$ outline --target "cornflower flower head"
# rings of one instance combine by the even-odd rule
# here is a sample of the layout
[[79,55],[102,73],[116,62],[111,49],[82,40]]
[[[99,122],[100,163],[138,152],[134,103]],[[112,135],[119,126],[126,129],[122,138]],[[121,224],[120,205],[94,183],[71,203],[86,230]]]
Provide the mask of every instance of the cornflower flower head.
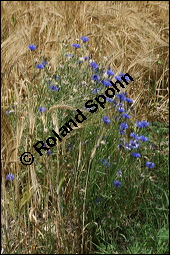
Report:
[[121,71],[119,75],[120,77],[124,76],[124,75]]
[[117,187],[121,187],[121,182],[119,180],[115,180],[113,183],[114,186]]
[[119,81],[121,81],[121,77],[117,76],[115,76],[115,79]]
[[44,69],[44,65],[40,64],[37,64],[36,67],[40,69]]
[[122,177],[122,171],[120,170],[119,169],[116,173],[116,174],[118,177]]
[[46,108],[44,108],[41,106],[37,109],[41,112],[45,112],[46,110]]
[[103,159],[102,162],[105,166],[110,167],[110,163],[105,159]]
[[140,145],[138,141],[139,140],[133,140],[135,141],[131,140],[130,139],[129,146],[133,149],[137,149]]
[[125,143],[123,147],[128,150],[131,150],[131,147],[129,143]]
[[143,135],[142,134],[139,138],[140,140],[148,142],[146,141],[148,141],[148,137],[146,137]]
[[114,99],[107,97],[106,96],[106,101],[113,103],[114,103]]
[[89,57],[85,56],[84,59],[85,61],[91,59]]
[[129,98],[126,98],[125,101],[126,101],[130,104],[134,103],[133,102],[133,100]]
[[122,135],[123,135],[127,132],[123,129],[119,129],[119,133]]
[[80,44],[72,44],[72,46],[76,49],[81,47]]
[[109,124],[110,124],[111,120],[106,116],[105,116],[102,118],[104,123]]
[[14,180],[14,174],[7,174],[6,176],[6,180],[10,181]]
[[142,128],[146,128],[150,123],[151,122],[143,121],[137,121],[136,124],[137,127]]
[[150,162],[146,162],[146,167],[151,168],[152,168],[156,165],[154,163]]
[[129,118],[128,119],[131,117],[127,114],[125,113],[124,112],[121,116],[125,118]]
[[60,89],[56,86],[50,85],[49,88],[53,90],[54,91],[56,91]]
[[70,58],[74,55],[72,54],[66,54],[65,56],[69,58]]
[[83,107],[83,109],[89,112],[94,109],[92,108],[94,107],[89,108]]
[[16,112],[13,110],[7,110],[6,113],[6,115],[9,115],[11,113]]
[[141,154],[136,152],[132,152],[131,155],[136,158],[141,157]]
[[92,94],[95,94],[99,92],[100,90],[100,88],[95,88],[92,90]]
[[47,153],[48,156],[52,154],[52,151],[50,150],[48,150]]
[[32,44],[31,43],[28,47],[31,51],[36,50],[36,46]]
[[97,63],[93,62],[91,62],[90,65],[92,68],[97,69],[98,67]]
[[[129,77],[128,76],[126,77],[127,76],[123,77],[127,80],[125,81],[130,81]],[[120,77],[124,76],[126,74],[122,74],[121,72],[121,75],[119,74]]]
[[100,82],[102,82],[104,86],[108,87],[112,85],[111,84],[110,81],[101,80],[103,81]]
[[124,93],[119,93],[121,94],[117,94],[117,98],[121,101],[119,102],[126,101],[126,95],[125,97]]
[[80,39],[84,42],[82,43],[87,42],[89,41],[89,38],[84,36],[83,35]]
[[108,76],[113,76],[114,74],[114,72],[113,71],[109,69],[106,73],[107,73]]
[[120,125],[120,129],[124,129],[123,130],[128,128],[128,124],[126,123],[121,123]]
[[125,112],[125,109],[121,107],[118,107],[117,110],[122,113],[123,112]]
[[134,138],[135,140],[140,139],[140,136],[139,135],[134,133],[135,132],[131,132],[130,135],[130,137]]
[[96,74],[93,74],[91,78],[95,81],[98,81],[100,78],[100,76]]
[[49,62],[43,61],[40,63],[44,66],[48,64],[48,63]]

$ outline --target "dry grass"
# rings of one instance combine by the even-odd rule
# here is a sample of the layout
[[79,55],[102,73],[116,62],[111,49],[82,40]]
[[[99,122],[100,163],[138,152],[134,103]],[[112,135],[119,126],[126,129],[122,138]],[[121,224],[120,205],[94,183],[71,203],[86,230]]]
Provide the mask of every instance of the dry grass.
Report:
[[[29,89],[24,85],[32,80],[32,58],[27,46],[31,43],[38,46],[36,54],[39,58],[43,56],[50,58],[51,70],[55,69],[56,65],[60,60],[61,44],[63,40],[73,43],[83,35],[89,37],[91,45],[90,53],[97,62],[107,56],[109,66],[116,72],[128,72],[134,79],[134,85],[129,85],[128,92],[135,102],[134,107],[138,118],[153,121],[168,122],[168,116],[168,47],[168,13],[168,1],[44,1],[1,1],[2,24],[1,48],[2,112],[2,132],[3,170],[2,178],[5,179],[5,171],[12,167],[17,175],[21,171],[17,153],[21,142],[25,116],[21,115],[17,128],[17,137],[13,137],[13,129],[10,125],[4,111],[16,101],[20,104],[23,89]],[[74,216],[67,222],[68,230],[62,228],[63,220],[60,210],[60,193],[56,194],[56,198],[49,198],[49,192],[55,192],[48,187],[48,192],[42,200],[47,201],[52,199],[51,203],[57,203],[57,209],[46,205],[44,211],[40,212],[40,193],[45,194],[38,185],[34,167],[30,167],[26,189],[21,193],[15,181],[14,191],[17,195],[16,204],[12,204],[5,190],[5,182],[2,186],[3,194],[2,206],[5,207],[5,198],[11,209],[11,213],[14,219],[14,225],[18,223],[18,228],[15,233],[12,245],[13,252],[19,248],[28,245],[27,254],[36,251],[36,239],[39,234],[44,241],[46,231],[44,227],[49,228],[51,223],[53,227],[51,232],[55,232],[58,245],[58,251],[62,253],[67,245],[79,246],[80,230],[75,220],[76,210],[72,212]],[[24,215],[19,221],[14,213],[14,208],[20,208],[31,199],[32,209],[28,208],[30,221],[35,227],[33,236],[29,237],[30,232],[26,228]],[[34,118],[30,112],[29,131],[31,138],[34,132]],[[3,222],[5,227],[6,243],[8,243],[9,226],[10,222]],[[49,210],[51,210],[51,218],[58,219],[55,223],[51,220],[48,226],[45,222],[48,217]],[[69,228],[69,224],[73,224],[76,230],[74,239],[73,234]],[[52,106],[50,110],[61,108],[65,105]],[[72,106],[64,106],[69,109],[75,109]],[[33,144],[32,137],[27,144]],[[19,243],[16,241],[21,234]],[[11,222],[11,232],[14,227]],[[56,165],[58,171],[60,167]],[[7,215],[2,215],[6,219]]]
[[[147,97],[149,107],[153,108],[152,118],[166,120],[167,109],[165,105],[161,108],[163,101],[167,100],[168,73],[168,2],[164,1],[139,1],[141,2],[121,1],[116,2],[108,1],[101,2],[75,1],[66,2],[50,1],[45,2],[27,1],[2,1],[2,90],[3,98],[2,103],[5,107],[11,99],[15,83],[19,89],[24,80],[30,80],[31,57],[27,49],[28,44],[33,43],[38,45],[38,55],[41,56],[51,57],[51,64],[53,69],[58,62],[61,49],[60,42],[69,38],[73,42],[82,35],[87,35],[92,43],[91,52],[94,58],[98,61],[104,56],[109,57],[109,63],[115,72],[123,70],[130,73],[133,77],[135,81],[135,87],[129,89],[131,94],[135,93],[135,98],[142,90],[142,94],[138,103],[141,106],[142,99]],[[150,88],[151,94],[147,95]]]

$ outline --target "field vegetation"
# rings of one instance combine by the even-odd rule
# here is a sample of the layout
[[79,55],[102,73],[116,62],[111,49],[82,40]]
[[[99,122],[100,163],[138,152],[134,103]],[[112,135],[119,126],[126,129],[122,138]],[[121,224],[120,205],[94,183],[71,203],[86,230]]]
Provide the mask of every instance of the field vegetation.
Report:
[[[6,254],[163,254],[169,254],[168,245],[169,233],[168,210],[169,206],[168,175],[168,101],[169,91],[168,86],[169,56],[168,41],[169,29],[168,25],[169,7],[167,1],[1,1],[1,134],[1,192],[1,219],[2,248],[1,253]],[[92,112],[92,108],[85,106],[86,101],[98,98],[102,101],[101,95],[105,95],[106,89],[111,87],[110,82],[121,81],[121,77],[127,72],[133,79],[123,89],[117,82],[120,92],[113,98],[107,97],[103,107],[97,102],[97,112]],[[50,147],[46,138],[55,136],[52,130],[61,135],[61,127],[72,118],[75,122],[78,108],[82,113],[76,128],[72,123],[70,132],[66,132],[61,141],[57,140],[55,145]],[[25,152],[31,152],[35,161],[30,165],[21,164],[20,156]],[[43,149],[41,157],[33,146],[42,140],[47,150]],[[82,116],[87,117],[83,122]]]

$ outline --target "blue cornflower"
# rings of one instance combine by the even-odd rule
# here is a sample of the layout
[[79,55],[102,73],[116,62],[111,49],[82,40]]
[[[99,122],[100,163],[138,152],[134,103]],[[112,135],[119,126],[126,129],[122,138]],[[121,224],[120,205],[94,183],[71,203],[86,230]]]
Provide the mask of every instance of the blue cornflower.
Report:
[[97,69],[98,67],[97,63],[93,62],[91,62],[90,65],[91,67]]
[[126,95],[125,97],[124,93],[120,93],[122,94],[117,94],[117,98],[121,101],[119,102],[126,101]]
[[114,74],[115,73],[111,70],[108,70],[107,73],[108,76],[113,76]]
[[85,61],[90,59],[90,58],[85,56],[84,59]]
[[133,131],[131,134],[130,132],[130,137],[134,138],[136,141],[136,139],[140,139],[139,135],[134,133]]
[[56,86],[50,85],[49,88],[53,90],[54,91],[56,91],[60,89]]
[[73,47],[76,48],[76,49],[81,47],[80,44],[72,44]]
[[107,81],[103,80],[100,82],[102,82],[104,86],[108,87],[112,85],[110,82],[111,81]]
[[120,125],[120,129],[124,129],[123,130],[128,128],[128,124],[126,123],[121,123]]
[[41,64],[37,64],[36,67],[40,69],[43,69],[45,67]]
[[64,56],[68,57],[72,57],[74,55],[72,54],[67,54]]
[[37,109],[41,112],[45,112],[46,110],[46,108],[44,108],[41,106]]
[[92,94],[95,94],[99,92],[100,90],[100,88],[94,88],[92,92]]
[[122,171],[120,170],[118,170],[116,174],[118,177],[122,177]]
[[6,115],[9,115],[11,113],[16,112],[13,110],[7,110],[6,113]]
[[34,50],[36,50],[36,46],[32,44],[31,43],[28,47],[31,51]]
[[117,180],[116,179],[113,183],[114,186],[117,187],[121,187],[121,182]]
[[83,143],[86,144],[90,141],[87,140]]
[[49,146],[47,146],[46,142],[45,144],[44,142],[43,147],[49,148]]
[[7,174],[6,176],[6,180],[10,181],[14,180],[14,174]]
[[95,74],[93,74],[91,78],[96,81],[98,81],[100,78],[100,76]]
[[121,116],[125,118],[129,118],[128,119],[131,117],[127,114],[125,113],[124,112]]
[[131,81],[129,77],[128,76],[124,76],[124,77],[127,82],[130,81]]
[[146,162],[146,167],[151,168],[152,168],[156,165],[154,163],[150,162]]
[[115,79],[121,81],[121,78],[119,76],[115,76]]
[[141,155],[140,153],[132,152],[131,154],[132,156],[137,158],[142,156]]
[[133,102],[133,100],[129,98],[126,98],[125,101],[127,101],[127,102],[132,104]]
[[138,141],[139,140],[133,140],[135,141],[131,140],[130,139],[129,146],[133,149],[137,149],[140,145]]
[[121,72],[119,75],[121,77],[124,76],[125,80],[126,78],[126,81],[130,81],[129,77],[127,76],[128,77],[125,76],[124,75],[126,75]]
[[47,153],[48,156],[52,154],[52,151],[50,150],[48,150]]
[[123,135],[125,134],[125,130],[123,129],[119,129],[120,134]]
[[89,41],[89,38],[87,37],[82,36],[80,39],[84,42],[85,42]]
[[115,100],[111,98],[107,97],[106,96],[106,101],[113,103],[115,102]]
[[119,108],[124,107],[124,104],[120,103],[119,103],[118,102],[117,107],[121,107]]
[[117,108],[118,111],[122,113],[123,112],[125,112],[125,109],[121,107]]
[[124,76],[124,75],[121,71],[119,75],[120,77]]
[[125,143],[124,146],[125,149],[130,150],[131,150],[131,147],[129,143]]
[[94,109],[92,108],[94,107],[89,108],[84,107],[82,108],[89,112]]
[[143,135],[139,137],[140,140],[145,141],[147,142],[148,140],[148,138]]
[[105,159],[103,159],[102,162],[105,166],[110,167],[110,163]]
[[49,62],[43,61],[40,63],[44,66],[48,64],[48,63]]
[[151,122],[143,121],[137,121],[136,124],[137,127],[142,128],[146,128],[150,123]]
[[110,124],[111,120],[106,116],[103,117],[103,122],[107,124]]

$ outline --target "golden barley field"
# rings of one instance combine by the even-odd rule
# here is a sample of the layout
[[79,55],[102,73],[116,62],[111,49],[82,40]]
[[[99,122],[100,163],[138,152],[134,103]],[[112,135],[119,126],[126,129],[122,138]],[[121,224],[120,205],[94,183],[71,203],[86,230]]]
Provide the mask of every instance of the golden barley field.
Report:
[[[44,186],[40,186],[36,173],[36,167],[31,165],[27,179],[24,174],[19,186],[15,179],[13,190],[16,200],[10,196],[7,190],[11,185],[4,180],[6,175],[10,170],[19,177],[23,169],[19,160],[21,147],[33,144],[33,137],[36,126],[35,117],[29,102],[34,89],[31,85],[33,77],[32,61],[42,57],[47,58],[50,63],[50,72],[53,72],[61,60],[62,45],[68,45],[67,49],[71,51],[71,43],[79,43],[80,36],[87,36],[90,41],[90,47],[87,53],[99,64],[101,59],[107,59],[108,66],[112,68],[116,73],[123,70],[131,75],[134,80],[133,85],[129,85],[127,89],[128,93],[134,100],[134,112],[133,117],[163,123],[168,123],[169,86],[168,82],[169,76],[169,18],[169,1],[163,1],[1,1],[1,125],[2,179],[1,183],[2,197],[2,233],[3,239],[1,252],[14,254],[18,252],[31,254],[38,253],[42,249],[42,253],[47,251],[45,247],[46,230],[41,228],[41,224],[48,220],[49,224],[46,228],[51,228],[51,237],[56,245],[54,252],[61,254],[75,252],[79,253],[91,252],[91,237],[85,231],[85,217],[83,213],[83,224],[80,228],[77,218],[79,214],[76,210],[69,213],[76,231],[74,235],[71,231],[70,223],[66,216],[62,216],[60,201],[52,195],[53,183],[48,176],[44,177]],[[6,112],[13,105],[24,105],[25,100],[28,104],[29,112],[24,109],[19,115],[19,119],[13,124]],[[31,43],[37,46],[36,54],[30,54],[28,47]],[[72,104],[62,101],[62,107],[76,107]],[[51,201],[56,204],[58,211],[48,205]],[[65,190],[68,201],[71,197],[66,185]],[[68,231],[64,232],[62,225],[65,221]],[[56,221],[57,230],[53,231],[52,223]],[[79,147],[78,166],[82,154]],[[53,122],[57,126],[59,121],[54,117]],[[62,146],[62,156],[65,151],[65,142]],[[56,163],[55,167],[59,169],[63,168]],[[26,132],[30,134],[28,138],[24,137]],[[45,129],[46,119],[42,120]],[[44,160],[44,168],[48,168]],[[44,192],[48,186],[48,193]],[[56,179],[62,183],[61,179]],[[28,122],[25,121],[28,116]],[[36,241],[41,239],[41,242]]]

